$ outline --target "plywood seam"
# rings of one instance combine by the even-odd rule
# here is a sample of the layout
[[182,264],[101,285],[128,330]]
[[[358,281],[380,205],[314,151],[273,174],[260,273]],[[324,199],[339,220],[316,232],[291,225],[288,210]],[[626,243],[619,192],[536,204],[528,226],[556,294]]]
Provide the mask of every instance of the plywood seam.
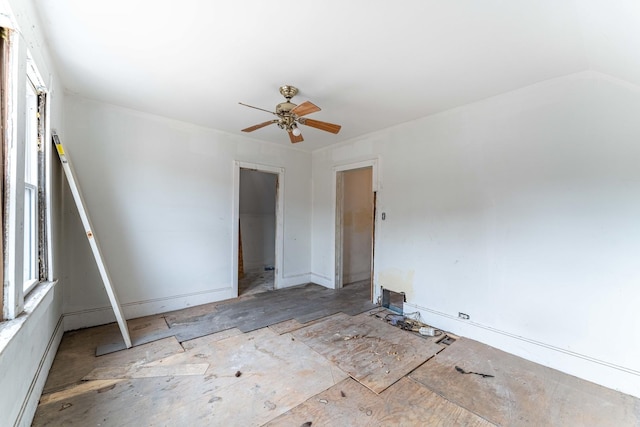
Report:
[[46,389],[46,391],[43,391],[42,396],[41,394],[41,399],[56,393],[63,392],[63,391],[71,389],[80,385],[94,380],[88,380],[80,379],[80,380],[70,383],[65,384],[55,387]]
[[450,399],[442,393],[437,390],[432,388],[425,384],[419,382],[407,375],[406,378],[421,387],[423,387],[429,390],[438,396],[454,405],[463,409],[468,412],[473,414],[494,426],[500,426],[500,424],[497,424],[478,413],[453,400]]

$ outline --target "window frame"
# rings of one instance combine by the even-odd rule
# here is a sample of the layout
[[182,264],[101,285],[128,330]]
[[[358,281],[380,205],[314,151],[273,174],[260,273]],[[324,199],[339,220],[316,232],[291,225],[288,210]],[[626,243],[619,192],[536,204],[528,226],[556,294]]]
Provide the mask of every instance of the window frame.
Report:
[[[2,132],[3,168],[2,197],[3,201],[2,220],[3,233],[2,258],[3,287],[2,314],[0,321],[14,319],[24,311],[25,297],[42,283],[52,280],[50,219],[51,144],[46,144],[50,137],[49,122],[49,93],[33,59],[19,32],[9,27],[3,26],[2,67],[2,106],[3,134]],[[35,163],[37,170],[37,178],[35,183],[27,183],[25,177],[27,125],[27,89],[30,84],[33,88],[37,101],[37,121]],[[25,233],[29,232],[25,220],[26,200],[28,189],[32,192],[33,204],[36,208],[33,220],[35,251],[30,259],[35,262],[35,277],[25,281],[25,263],[29,260],[25,256]]]
[[[41,242],[40,233],[41,229],[40,222],[40,209],[39,196],[41,184],[41,169],[39,160],[41,143],[40,139],[41,115],[41,94],[27,71],[27,81],[25,87],[25,95],[32,90],[34,103],[27,102],[25,109],[25,127],[24,148],[25,152],[24,197],[24,226],[23,237],[24,241],[23,256],[23,292],[26,296],[41,280],[40,270],[40,246]],[[27,117],[32,113],[31,108],[35,108],[35,117]]]

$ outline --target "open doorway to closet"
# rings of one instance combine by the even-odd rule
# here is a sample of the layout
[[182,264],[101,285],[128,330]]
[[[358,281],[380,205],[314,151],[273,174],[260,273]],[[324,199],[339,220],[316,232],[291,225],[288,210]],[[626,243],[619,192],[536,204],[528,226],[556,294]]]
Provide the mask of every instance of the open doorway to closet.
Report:
[[373,298],[373,262],[375,233],[374,228],[376,194],[373,187],[373,178],[374,172],[372,166],[336,171],[336,289],[348,286],[367,286],[370,290],[370,297]]
[[238,231],[238,295],[246,295],[273,290],[275,286],[277,210],[278,174],[247,168],[240,168],[239,180]]

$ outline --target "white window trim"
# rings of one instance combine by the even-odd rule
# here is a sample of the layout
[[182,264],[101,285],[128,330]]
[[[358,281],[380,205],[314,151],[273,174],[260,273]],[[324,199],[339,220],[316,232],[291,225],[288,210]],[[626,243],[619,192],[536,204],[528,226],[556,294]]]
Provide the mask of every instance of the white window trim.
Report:
[[[24,187],[24,199],[23,208],[25,211],[23,214],[24,219],[23,236],[25,247],[24,246],[23,267],[23,294],[27,295],[39,282],[38,254],[39,250],[39,232],[38,191],[38,186],[25,182]],[[33,227],[33,231],[35,235],[35,239],[31,242],[36,244],[35,253],[27,254],[26,235],[32,224],[27,224],[27,222],[33,220]],[[31,209],[35,209],[35,218],[27,218],[26,206],[27,202],[27,189],[31,190],[32,204]],[[34,277],[30,279],[25,278],[24,274],[27,269],[27,265],[28,263],[33,276],[25,276],[28,277]],[[35,265],[31,265],[31,256],[34,256],[33,261]]]
[[8,145],[6,151],[7,155],[5,177],[8,177],[6,187],[6,202],[5,219],[7,227],[7,237],[5,249],[5,280],[4,318],[9,319],[17,318],[24,308],[23,278],[22,267],[23,248],[22,227],[19,227],[22,215],[23,195],[22,183],[24,172],[24,153],[20,153],[18,141],[24,139],[24,114],[18,114],[25,109],[26,100],[19,96],[18,88],[24,88],[26,83],[26,49],[18,42],[19,34],[15,31],[11,31],[8,37],[9,52],[7,65],[8,85],[5,93],[7,97],[6,133],[5,137]]
[[[28,102],[25,108],[25,136],[23,149],[25,153],[24,160],[25,167],[24,182],[24,200],[23,204],[24,214],[23,237],[24,241],[23,272],[23,292],[26,296],[39,282],[40,276],[39,260],[40,248],[40,216],[39,187],[42,186],[39,159],[38,140],[34,148],[34,138],[37,139],[41,120],[37,116],[40,111],[40,102],[41,92],[37,86],[37,75],[33,76],[29,71],[30,67],[27,63],[27,78],[25,94],[32,94],[35,102],[35,113],[31,109],[34,105]],[[33,132],[34,119],[30,114],[36,114],[35,121],[35,136]],[[25,278],[24,273],[28,274]]]
[[[8,320],[17,318],[25,309],[25,296],[43,282],[52,281],[51,250],[52,246],[51,237],[50,199],[51,168],[50,163],[51,155],[49,121],[50,98],[44,82],[27,50],[27,46],[21,38],[19,31],[10,32],[9,43],[9,59],[7,64],[8,84],[6,95],[8,99],[7,121],[5,131],[5,137],[8,142],[5,175],[9,177],[6,188],[5,220],[7,227],[7,236],[5,250],[4,299],[3,316],[0,317]],[[25,119],[26,100],[24,96],[26,85],[32,83],[38,93],[43,93],[47,100],[45,104],[46,112],[43,145],[45,162],[44,181],[46,192],[44,200],[47,254],[47,277],[41,282],[38,278],[32,282],[25,284],[23,279],[24,245],[24,196],[25,190],[24,171],[25,151],[24,142],[26,126]]]

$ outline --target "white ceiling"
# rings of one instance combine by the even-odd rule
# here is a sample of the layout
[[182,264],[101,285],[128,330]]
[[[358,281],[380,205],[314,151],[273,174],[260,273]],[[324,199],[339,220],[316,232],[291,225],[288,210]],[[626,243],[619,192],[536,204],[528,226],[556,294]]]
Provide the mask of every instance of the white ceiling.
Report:
[[303,126],[304,141],[296,147],[311,150],[548,79],[593,68],[640,85],[640,0],[406,0],[399,2],[376,0],[325,1],[243,0],[232,1],[190,0],[33,0],[65,87],[71,93],[236,134],[289,145],[287,134],[273,125],[245,135],[240,129],[274,118],[270,114],[238,105],[239,101],[271,110],[283,99],[277,89],[285,83],[299,87],[301,93],[292,102],[312,101],[323,110],[308,117],[343,125],[338,136]]

